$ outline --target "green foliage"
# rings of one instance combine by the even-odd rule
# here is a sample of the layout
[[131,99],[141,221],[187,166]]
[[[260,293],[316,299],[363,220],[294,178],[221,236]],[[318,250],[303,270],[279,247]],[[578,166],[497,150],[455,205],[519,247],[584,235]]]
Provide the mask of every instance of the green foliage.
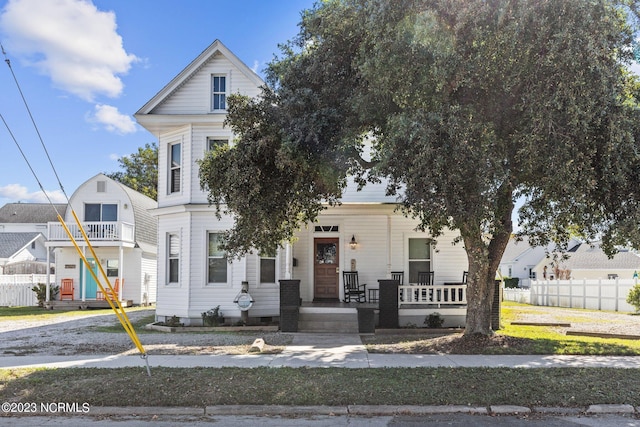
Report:
[[224,322],[223,314],[220,310],[220,306],[219,305],[214,308],[205,312],[201,313],[202,320],[204,326],[218,326]]
[[426,316],[424,323],[429,328],[441,328],[445,320],[439,313],[435,312]]
[[631,288],[628,295],[626,300],[627,302],[628,303],[636,308],[636,312],[640,312],[640,284],[636,284],[635,286]]
[[504,284],[505,288],[518,288],[519,280],[519,278],[514,278],[506,277],[508,278],[504,278]]
[[[43,307],[46,300],[46,284],[42,283],[38,283],[36,286],[32,287],[32,291],[36,293],[36,295],[39,307]],[[55,285],[51,286],[50,284],[49,291],[49,300],[55,300],[59,292],[59,286]]]
[[116,172],[105,175],[157,201],[158,171],[158,148],[156,143],[147,144],[143,147],[139,147],[138,152],[130,155],[121,157],[118,161],[123,171]]
[[[325,202],[334,203],[340,198],[347,175],[354,175],[360,184],[383,178],[389,179],[388,192],[399,196],[404,213],[413,217],[436,238],[445,229],[459,229],[469,260],[467,333],[491,333],[490,304],[494,275],[511,234],[514,200],[523,199],[519,226],[535,245],[554,240],[562,247],[573,234],[603,239],[603,248],[611,252],[616,244],[640,244],[640,154],[636,142],[640,133],[640,111],[637,107],[638,79],[627,70],[633,51],[636,2],[624,0],[564,1],[354,0],[321,1],[303,14],[298,37],[283,46],[281,56],[268,65],[267,85],[258,99],[230,97],[228,123],[239,139],[232,149],[214,151],[201,162],[201,187],[209,192],[209,201],[236,218],[236,224],[226,237],[226,250],[237,256],[256,248],[271,251],[319,214]],[[373,141],[373,160],[365,161],[361,155],[366,140]]]

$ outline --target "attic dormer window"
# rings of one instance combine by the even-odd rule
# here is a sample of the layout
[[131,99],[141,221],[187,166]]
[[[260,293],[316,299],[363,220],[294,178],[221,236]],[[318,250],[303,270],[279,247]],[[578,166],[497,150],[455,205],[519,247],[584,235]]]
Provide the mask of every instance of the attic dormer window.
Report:
[[222,75],[212,75],[212,96],[211,103],[212,111],[219,111],[226,110],[226,76]]

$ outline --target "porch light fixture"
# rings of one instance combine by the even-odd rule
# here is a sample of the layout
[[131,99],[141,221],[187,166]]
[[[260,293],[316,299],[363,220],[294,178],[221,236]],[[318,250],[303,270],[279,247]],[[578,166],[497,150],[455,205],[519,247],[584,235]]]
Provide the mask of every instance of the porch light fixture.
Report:
[[350,241],[350,246],[352,250],[355,250],[357,246],[357,242],[355,238],[355,235],[352,235],[352,237]]

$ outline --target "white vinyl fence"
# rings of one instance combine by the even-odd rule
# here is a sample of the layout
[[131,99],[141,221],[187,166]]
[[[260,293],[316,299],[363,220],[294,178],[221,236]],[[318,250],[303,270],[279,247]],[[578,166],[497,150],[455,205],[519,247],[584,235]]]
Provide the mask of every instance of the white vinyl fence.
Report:
[[[36,294],[31,289],[39,283],[46,283],[47,275],[27,274],[22,275],[0,275],[0,307],[27,306],[38,306]],[[50,275],[51,285],[55,285],[55,275]]]
[[531,304],[531,294],[530,289],[512,288],[503,288],[503,300],[508,301],[512,301],[525,304]]
[[[613,279],[611,280],[577,280],[531,281],[529,303],[535,305],[614,311],[635,312],[635,308],[625,301],[630,290],[637,282],[633,279]],[[525,290],[504,289],[503,299],[509,301],[526,302]]]

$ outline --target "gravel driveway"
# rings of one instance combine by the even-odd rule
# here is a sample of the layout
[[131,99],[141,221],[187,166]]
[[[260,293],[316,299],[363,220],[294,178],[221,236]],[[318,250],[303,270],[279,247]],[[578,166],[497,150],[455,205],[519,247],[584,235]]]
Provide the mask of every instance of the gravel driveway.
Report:
[[[97,329],[105,326],[120,325],[115,314],[106,314],[102,311],[87,311],[86,315],[76,316],[69,318],[54,318],[14,321],[0,321],[0,355],[62,355],[138,353],[137,349],[125,332],[102,332]],[[190,332],[186,333],[172,333],[152,331],[145,331],[138,334],[139,339],[148,354],[194,354],[245,353],[256,338],[263,338],[267,345],[267,351],[274,351],[290,342],[293,337],[289,334],[283,334],[276,332],[252,332],[233,334],[218,334]],[[127,315],[132,323],[154,313],[154,309],[129,311]]]

